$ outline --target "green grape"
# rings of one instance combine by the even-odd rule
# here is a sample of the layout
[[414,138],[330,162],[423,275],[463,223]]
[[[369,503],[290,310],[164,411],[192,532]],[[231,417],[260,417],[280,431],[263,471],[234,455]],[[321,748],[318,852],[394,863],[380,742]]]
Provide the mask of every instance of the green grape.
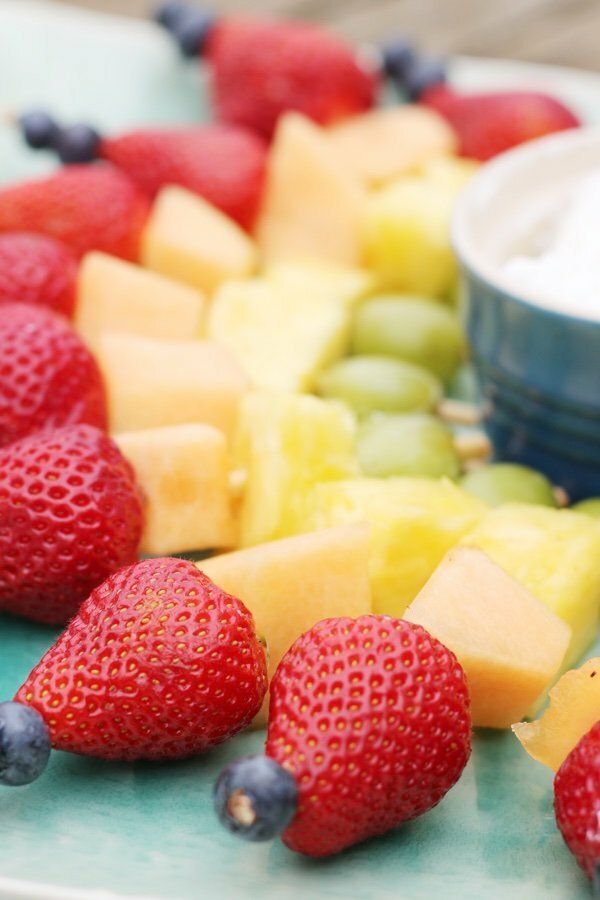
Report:
[[582,501],[581,501],[573,505],[572,508],[575,511],[587,514],[587,515],[600,518],[600,497],[592,497]]
[[370,416],[361,423],[357,439],[357,451],[360,465],[365,475],[378,477],[401,476],[457,477],[460,471],[460,463],[454,444],[452,432],[440,419],[425,413],[403,414],[384,414],[378,413]]
[[356,356],[341,360],[322,372],[317,381],[317,390],[322,396],[346,402],[357,414],[362,415],[377,411],[386,412],[411,412],[430,411],[439,401],[442,394],[442,386],[438,379],[425,369],[410,363],[383,356]]
[[465,340],[456,315],[440,303],[430,299],[398,295],[383,295],[366,300],[359,308],[354,319],[352,337],[353,353],[362,354],[374,353],[397,357],[424,366],[446,382],[452,377],[464,355]]
[[551,482],[543,474],[523,465],[508,463],[489,464],[467,474],[460,480],[463,488],[492,506],[498,506],[504,503],[517,502],[556,507],[556,500]]

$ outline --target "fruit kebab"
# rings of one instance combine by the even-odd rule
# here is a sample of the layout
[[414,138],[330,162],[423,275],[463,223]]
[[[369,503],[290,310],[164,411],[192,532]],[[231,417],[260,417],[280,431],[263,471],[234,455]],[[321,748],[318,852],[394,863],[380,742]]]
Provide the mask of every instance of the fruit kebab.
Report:
[[254,132],[240,126],[221,124],[164,128],[139,129],[106,138],[93,126],[82,122],[62,127],[44,110],[32,110],[20,116],[19,124],[26,142],[34,149],[53,149],[64,164],[75,164],[103,160],[124,172],[149,199],[153,200],[164,185],[176,184],[198,194],[248,230],[252,226],[261,201],[267,151],[265,141]]
[[236,835],[251,841],[264,841],[279,835],[291,850],[313,857],[328,856],[375,835],[382,834],[434,807],[458,780],[469,757],[471,745],[470,703],[465,674],[453,653],[420,626],[386,616],[365,615],[356,619],[340,618],[324,619],[298,638],[281,661],[273,679],[265,755],[241,759],[224,769],[214,787],[215,810],[222,824]]
[[157,21],[171,33],[185,56],[200,56],[208,63],[216,118],[222,121],[244,125],[269,138],[281,113],[294,109],[321,124],[329,125],[367,110],[375,104],[383,77],[390,79],[408,100],[429,106],[446,118],[458,134],[461,155],[483,160],[527,140],[579,125],[578,117],[560,101],[544,93],[527,91],[501,91],[469,95],[446,85],[446,67],[441,61],[421,56],[409,42],[399,38],[378,51],[353,50],[323,28],[298,22],[255,17],[212,17],[203,10],[182,2],[167,2],[158,10]]
[[252,616],[240,601],[218,588],[188,560],[156,557],[122,568],[94,590],[18,691],[14,701],[0,704],[0,784],[16,786],[30,783],[42,774],[52,748],[110,760],[171,760],[192,756],[223,742],[248,726],[261,707],[267,688],[266,654],[256,633]]

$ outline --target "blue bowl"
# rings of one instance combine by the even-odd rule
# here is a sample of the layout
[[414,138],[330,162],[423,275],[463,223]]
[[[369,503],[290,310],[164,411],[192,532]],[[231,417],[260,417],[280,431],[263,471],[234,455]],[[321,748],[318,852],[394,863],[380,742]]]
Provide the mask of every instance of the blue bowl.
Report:
[[[464,314],[473,360],[484,403],[484,422],[498,459],[521,462],[546,473],[555,483],[564,487],[572,500],[600,494],[600,296],[596,319],[542,307],[532,297],[520,296],[503,282],[501,263],[518,248],[531,244],[534,228],[547,226],[563,207],[569,190],[587,169],[600,167],[600,130],[583,129],[536,141],[505,154],[480,169],[458,202],[453,223],[453,240],[465,280]],[[565,306],[568,310],[568,282],[565,286]]]

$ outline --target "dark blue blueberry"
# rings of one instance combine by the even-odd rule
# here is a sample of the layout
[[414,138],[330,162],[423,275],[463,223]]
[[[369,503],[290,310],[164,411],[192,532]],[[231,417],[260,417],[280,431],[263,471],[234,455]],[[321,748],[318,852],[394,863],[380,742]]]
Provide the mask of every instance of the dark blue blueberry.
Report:
[[41,149],[48,148],[52,146],[57,127],[55,122],[49,114],[42,110],[33,110],[20,116],[18,121],[24,138],[27,144],[34,149]]
[[417,53],[413,45],[407,39],[399,38],[387,44],[382,49],[382,67],[385,74],[389,77],[395,79],[403,79],[408,68],[416,62],[417,58]]
[[29,784],[38,778],[44,770],[49,758],[51,747],[48,729],[41,715],[32,708],[16,702],[0,702],[0,785],[19,786]]
[[89,162],[96,158],[99,144],[101,139],[99,133],[92,127],[82,123],[72,125],[57,129],[53,142],[53,147],[63,163],[84,163]]
[[260,755],[240,759],[223,770],[216,781],[214,789],[214,806],[220,822],[233,833],[249,841],[267,841],[284,831],[296,814],[298,791],[296,781],[292,775],[271,758]]
[[421,58],[416,60],[414,64],[408,66],[401,80],[401,86],[404,90],[408,99],[412,101],[418,100],[426,90],[437,85],[444,84],[447,76],[446,71],[446,67],[443,61],[436,59]]
[[209,33],[214,24],[214,17],[209,14],[198,9],[189,9],[175,24],[171,31],[183,55],[189,57],[195,57],[201,55]]
[[160,5],[154,13],[154,20],[171,32],[178,22],[189,10],[189,4],[178,0],[171,0],[171,2],[167,2]]

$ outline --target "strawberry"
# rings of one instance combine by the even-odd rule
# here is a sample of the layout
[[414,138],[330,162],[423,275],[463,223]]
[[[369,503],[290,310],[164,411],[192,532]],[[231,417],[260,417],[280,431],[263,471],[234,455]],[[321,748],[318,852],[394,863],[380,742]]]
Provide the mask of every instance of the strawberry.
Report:
[[47,177],[21,183],[0,189],[0,232],[25,231],[41,233],[64,242],[79,258],[90,250],[98,250],[130,260],[137,260],[141,232],[149,210],[148,200],[126,174],[110,164],[97,164],[92,166],[82,165],[67,166]]
[[131,467],[112,440],[96,428],[86,425],[76,425],[27,437],[0,450],[0,609],[45,623],[58,624],[66,622],[92,590],[117,568],[135,561],[142,530],[142,502]]
[[562,103],[549,95],[533,92],[507,92],[472,94],[460,94],[447,86],[438,84],[428,89],[421,95],[420,100],[444,116],[456,131],[459,142],[459,151],[462,155],[483,161],[526,141],[580,125],[578,118]]
[[19,303],[8,303],[0,307],[0,447],[45,428],[56,428],[70,424],[86,423],[105,429],[107,422],[106,398],[101,375],[95,360],[66,320],[50,310]]
[[280,114],[293,109],[322,124],[328,124],[371,108],[375,101],[379,79],[376,69],[360,60],[357,53],[342,41],[319,26],[297,21],[280,21],[267,18],[238,16],[222,18],[214,22],[202,11],[181,3],[169,3],[159,11],[158,19],[174,36],[187,56],[201,51],[209,66],[215,112],[221,121],[251,128],[267,138],[271,137]]
[[283,830],[282,839],[289,848],[312,857],[323,857],[396,827],[434,807],[458,779],[469,757],[471,736],[468,692],[464,673],[453,653],[419,626],[386,616],[370,615],[356,619],[340,618],[321,621],[297,640],[283,658],[272,680],[266,755],[237,762],[222,772],[215,789],[215,804],[220,820],[236,833],[252,840],[263,840]]
[[22,302],[30,304],[46,306],[67,316],[72,316],[75,299],[77,268],[76,259],[67,246],[52,238],[27,232],[14,232],[0,235],[0,305],[7,302]]
[[598,878],[600,866],[600,722],[598,722],[579,742],[567,757],[556,774],[554,785],[554,805],[557,824],[569,849],[575,856],[583,871],[591,878]]
[[267,686],[266,655],[257,637],[251,614],[240,601],[222,591],[187,560],[153,558],[119,570],[93,591],[57,642],[51,647],[17,693],[16,701],[34,708],[46,722],[54,748],[109,759],[134,760],[138,759],[165,760],[191,756],[221,743],[248,725],[260,708]]

